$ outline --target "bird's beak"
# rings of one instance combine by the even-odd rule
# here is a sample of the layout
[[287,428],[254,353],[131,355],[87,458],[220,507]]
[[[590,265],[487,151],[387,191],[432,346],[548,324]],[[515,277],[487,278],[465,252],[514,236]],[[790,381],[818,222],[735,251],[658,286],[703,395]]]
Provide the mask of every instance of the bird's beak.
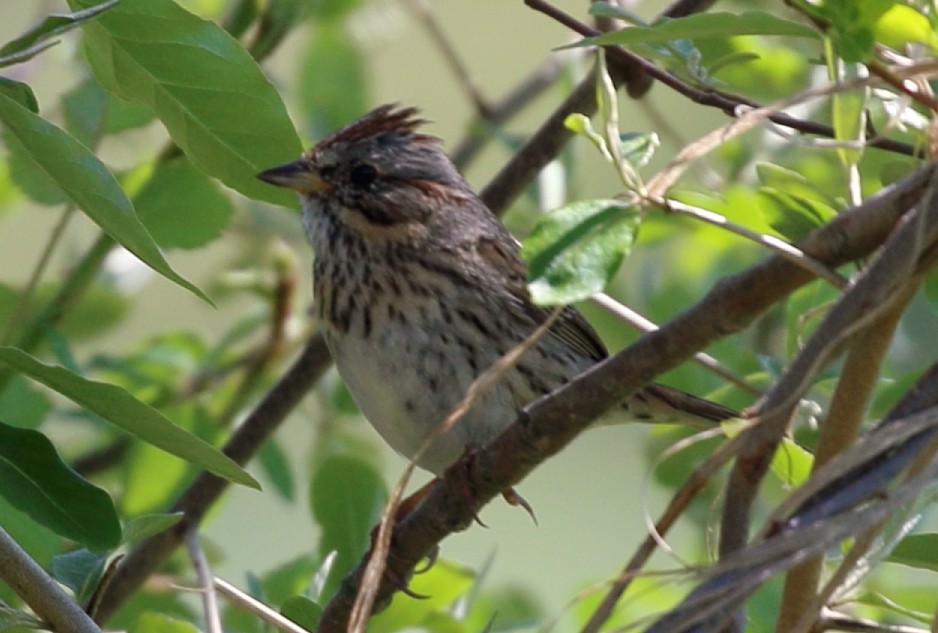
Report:
[[256,175],[259,179],[274,185],[290,189],[302,193],[318,193],[327,192],[332,186],[322,179],[313,165],[305,159],[302,158],[264,171]]

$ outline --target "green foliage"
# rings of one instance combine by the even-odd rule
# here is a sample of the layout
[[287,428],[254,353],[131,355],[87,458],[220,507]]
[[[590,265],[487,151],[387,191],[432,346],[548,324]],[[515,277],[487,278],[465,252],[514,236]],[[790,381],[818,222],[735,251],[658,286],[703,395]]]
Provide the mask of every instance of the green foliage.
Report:
[[[430,3],[473,81],[437,77],[443,56],[394,5],[373,0],[68,0],[69,13],[45,15],[46,3],[21,3],[32,25],[0,37],[0,223],[0,527],[85,607],[123,554],[155,535],[181,532],[180,495],[209,472],[256,489],[259,479],[274,510],[255,511],[260,492],[244,489],[222,497],[197,520],[209,565],[233,569],[231,582],[301,625],[314,629],[325,605],[368,548],[389,489],[382,446],[335,375],[329,373],[283,430],[253,447],[252,477],[222,451],[310,333],[308,258],[293,195],[255,180],[256,172],[299,156],[302,136],[317,140],[384,99],[422,106],[451,150],[463,130],[471,130],[490,161],[521,150],[531,131],[596,60],[596,113],[572,113],[565,122],[575,137],[551,168],[549,180],[567,195],[555,208],[538,208],[533,186],[513,213],[518,225],[534,227],[522,240],[531,296],[544,305],[578,302],[613,351],[639,336],[620,319],[584,301],[604,290],[659,323],[674,317],[721,281],[769,255],[734,227],[795,243],[868,196],[920,169],[919,154],[934,144],[928,79],[938,41],[934,6],[918,0],[771,2],[649,22],[606,2],[592,4],[590,14],[630,25],[571,45],[616,44],[646,58],[698,92],[695,102],[661,82],[637,106],[612,84],[617,71],[612,55],[580,59],[528,112],[500,108],[501,91],[531,71],[514,55],[499,57],[467,35],[479,31],[466,17],[492,8]],[[577,473],[558,474],[554,498],[529,481],[538,513],[595,496],[596,516],[566,516],[572,531],[551,547],[600,551],[603,566],[540,575],[523,565],[500,574],[519,551],[540,564],[554,552],[535,548],[528,523],[520,535],[483,515],[501,549],[483,566],[456,560],[449,540],[431,569],[406,580],[423,601],[400,595],[368,625],[373,633],[422,629],[438,633],[578,628],[592,615],[611,579],[644,535],[641,514],[655,515],[692,471],[742,426],[728,423],[716,436],[661,459],[684,435],[672,428],[635,431],[616,453],[629,471],[653,474],[647,491],[605,479],[572,489]],[[876,620],[934,626],[936,539],[927,491],[880,528],[875,549],[838,607]],[[826,283],[812,283],[779,302],[751,328],[719,341],[708,350],[732,372],[764,391],[774,387],[843,292]],[[762,521],[811,477],[818,429],[843,370],[832,364],[806,387],[793,433],[776,449],[754,513],[751,534],[780,528]],[[932,273],[906,314],[873,388],[870,421],[886,413],[933,361],[938,276]],[[192,599],[166,587],[192,585],[192,563],[181,553],[158,562],[163,579],[138,591],[106,627],[134,631],[195,631],[204,619]],[[666,560],[632,586],[605,627],[632,627],[672,608],[699,580]],[[699,494],[671,545],[681,561],[706,567],[725,492],[721,474]],[[804,135],[764,121],[739,136],[728,127],[712,149],[694,141],[756,106],[711,107],[708,100],[735,96],[763,104],[786,101],[785,113],[813,125]],[[753,393],[688,363],[660,380],[736,408],[753,405]],[[777,619],[782,579],[778,573],[748,602],[749,630],[771,630]],[[37,626],[12,588],[0,582],[0,626]],[[254,613],[223,598],[225,631],[259,633],[269,629]],[[672,190],[649,192],[655,173],[677,156],[687,169]],[[593,536],[619,506],[634,525],[616,525],[614,543]],[[500,166],[491,162],[467,170],[476,189]],[[505,123],[467,117],[473,108],[510,115]],[[825,556],[825,579],[845,559],[834,546]],[[698,211],[678,217],[661,210],[672,199]],[[827,81],[840,86],[810,100],[797,96]],[[512,23],[512,37],[529,47],[524,17]],[[850,280],[870,264],[864,260],[836,271]],[[873,139],[904,145],[904,153],[870,147]],[[482,531],[475,525],[458,538],[475,543]],[[537,80],[513,97],[531,99]],[[469,105],[460,86],[480,97]]]
[[570,303],[584,299],[602,290],[617,270],[633,241],[640,222],[640,215],[626,204],[615,200],[595,200],[575,203],[567,207],[553,211],[541,220],[524,243],[522,255],[528,263],[530,292],[536,302],[549,305]]
[[98,550],[112,548],[117,545],[121,537],[121,529],[112,500],[105,491],[83,479],[63,462],[50,441],[42,434],[36,431],[14,427],[0,422],[0,492],[10,504],[29,515],[33,520],[66,537]]

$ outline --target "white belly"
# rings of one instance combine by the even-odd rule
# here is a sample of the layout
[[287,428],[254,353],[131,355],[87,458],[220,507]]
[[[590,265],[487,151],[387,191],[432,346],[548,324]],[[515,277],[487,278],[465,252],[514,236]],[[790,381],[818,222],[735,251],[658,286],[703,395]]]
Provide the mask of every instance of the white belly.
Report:
[[[446,418],[463,398],[476,373],[465,360],[465,350],[453,342],[444,342],[437,333],[403,323],[394,323],[375,332],[368,339],[329,332],[326,337],[339,371],[361,411],[389,445],[408,459],[415,457],[429,435],[436,433]],[[506,428],[516,418],[516,405],[505,378],[480,397],[472,408],[448,431],[437,437],[416,461],[419,466],[439,475],[462,454],[467,444],[483,445]],[[478,363],[481,372],[496,358],[493,354],[487,363]]]

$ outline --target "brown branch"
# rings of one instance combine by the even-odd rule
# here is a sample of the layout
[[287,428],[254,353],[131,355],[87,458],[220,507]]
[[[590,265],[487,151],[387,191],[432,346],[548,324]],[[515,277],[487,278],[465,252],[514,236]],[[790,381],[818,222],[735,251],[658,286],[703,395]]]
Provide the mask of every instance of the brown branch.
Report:
[[[186,532],[202,521],[207,511],[228,487],[228,482],[204,471],[180,496],[168,512],[183,512],[183,518],[168,530],[143,540],[121,561],[95,615],[96,622],[105,622],[116,610],[157,568],[159,564],[183,542]],[[331,360],[322,335],[312,336],[292,366],[260,402],[240,427],[233,433],[222,450],[236,462],[243,465],[250,459],[300,401],[328,367]]]
[[[400,586],[387,578],[407,578],[422,559],[430,554],[444,537],[469,525],[481,507],[506,489],[518,483],[541,462],[560,450],[591,422],[658,375],[688,359],[695,351],[746,327],[774,303],[811,280],[811,274],[778,258],[771,258],[719,283],[696,305],[556,391],[530,404],[509,429],[476,453],[472,468],[453,467],[431,488],[423,502],[397,524],[388,559],[388,572],[376,591],[375,610],[384,608]],[[907,208],[918,199],[933,173],[928,167],[844,213],[799,243],[801,249],[828,265],[836,265],[868,255],[888,234]],[[367,557],[347,577],[324,610],[319,625],[319,633],[344,633],[367,563]]]
[[[902,296],[883,316],[858,334],[848,353],[827,414],[820,428],[812,469],[813,473],[853,443],[858,435],[869,402],[874,392],[882,364],[899,321],[917,288],[917,284],[907,283],[901,290]],[[789,633],[813,604],[824,561],[823,557],[817,557],[789,571],[785,582],[777,628],[780,633]]]
[[744,431],[745,440],[729,478],[721,525],[720,558],[725,559],[746,546],[753,504],[772,457],[787,428],[790,414],[798,399],[816,375],[831,359],[844,342],[891,308],[897,294],[924,249],[933,243],[938,235],[938,189],[933,182],[929,182],[929,194],[889,238],[873,263],[866,268],[859,279],[831,310],[800,353],[760,406],[760,423]]

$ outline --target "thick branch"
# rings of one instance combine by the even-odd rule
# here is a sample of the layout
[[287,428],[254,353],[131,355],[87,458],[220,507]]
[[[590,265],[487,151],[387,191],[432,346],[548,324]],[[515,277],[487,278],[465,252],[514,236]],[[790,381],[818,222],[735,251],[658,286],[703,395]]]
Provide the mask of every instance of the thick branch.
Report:
[[[778,258],[772,258],[737,275],[721,281],[703,300],[656,331],[647,335],[558,390],[530,405],[511,427],[475,455],[474,468],[451,468],[428,493],[424,501],[397,525],[388,558],[389,577],[407,578],[421,559],[428,555],[445,536],[470,524],[479,509],[498,494],[522,480],[535,466],[566,446],[590,422],[649,382],[654,376],[676,366],[709,344],[749,325],[772,304],[812,279],[808,272]],[[874,196],[860,206],[842,214],[798,245],[814,258],[833,266],[866,256],[884,240],[900,217],[921,195],[933,172],[929,167]],[[364,561],[349,575],[323,613],[319,627],[320,633],[343,633],[368,560]],[[398,587],[385,579],[377,590],[376,609],[385,607]],[[468,489],[476,503],[466,503]]]

